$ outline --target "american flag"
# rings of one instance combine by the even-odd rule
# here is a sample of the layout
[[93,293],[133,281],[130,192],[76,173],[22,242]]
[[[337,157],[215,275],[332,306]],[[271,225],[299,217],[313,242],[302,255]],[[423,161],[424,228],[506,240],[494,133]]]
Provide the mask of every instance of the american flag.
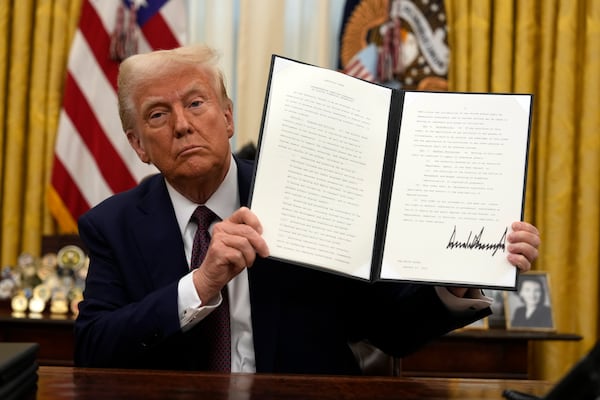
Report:
[[70,49],[63,101],[56,141],[52,174],[48,195],[49,207],[58,224],[62,233],[77,233],[76,221],[81,214],[111,195],[133,187],[146,176],[156,172],[155,168],[142,163],[130,147],[121,127],[117,106],[116,85],[119,61],[134,53],[177,47],[186,43],[186,19],[185,0],[83,0],[79,25]]
[[374,82],[377,80],[377,72],[378,50],[374,44],[370,44],[357,53],[348,63],[343,70],[344,73],[367,81]]

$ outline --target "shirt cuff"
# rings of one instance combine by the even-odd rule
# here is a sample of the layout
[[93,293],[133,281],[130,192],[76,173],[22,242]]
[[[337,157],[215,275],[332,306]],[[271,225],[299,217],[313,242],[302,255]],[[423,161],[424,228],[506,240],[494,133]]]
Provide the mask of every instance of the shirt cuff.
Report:
[[493,303],[493,299],[484,295],[481,289],[469,288],[464,298],[457,297],[453,294],[445,287],[436,286],[435,289],[440,299],[450,311],[457,312],[478,311],[489,307]]
[[193,270],[178,281],[178,312],[181,330],[187,331],[207,316],[216,308],[222,303],[222,297],[220,293],[213,300],[206,304],[202,304],[202,302],[198,295],[193,282]]

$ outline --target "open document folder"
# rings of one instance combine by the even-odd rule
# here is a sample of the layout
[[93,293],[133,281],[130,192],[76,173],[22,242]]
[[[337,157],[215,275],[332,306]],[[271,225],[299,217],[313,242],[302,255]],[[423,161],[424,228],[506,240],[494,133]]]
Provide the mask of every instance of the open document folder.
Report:
[[512,222],[522,219],[531,116],[532,96],[528,94],[506,94],[404,91],[386,87],[330,70],[273,55],[257,153],[257,162],[250,205],[261,221],[272,257],[364,280],[397,280],[510,289],[515,287],[517,271],[506,259],[506,239]]

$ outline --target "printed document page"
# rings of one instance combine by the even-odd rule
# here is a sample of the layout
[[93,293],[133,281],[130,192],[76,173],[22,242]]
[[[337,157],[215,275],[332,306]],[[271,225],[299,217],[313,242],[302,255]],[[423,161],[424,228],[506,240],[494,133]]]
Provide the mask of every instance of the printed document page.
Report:
[[387,135],[391,90],[347,76],[338,72],[276,57],[274,61],[267,104],[259,146],[259,155],[251,202],[251,207],[263,224],[264,236],[273,257],[312,265],[365,279],[370,279],[370,273],[384,153]]
[[522,218],[531,100],[529,95],[406,92],[405,96],[389,216],[387,225],[381,279],[425,281],[453,284],[471,284],[495,287],[515,287],[516,268],[508,263],[506,245],[511,223]]

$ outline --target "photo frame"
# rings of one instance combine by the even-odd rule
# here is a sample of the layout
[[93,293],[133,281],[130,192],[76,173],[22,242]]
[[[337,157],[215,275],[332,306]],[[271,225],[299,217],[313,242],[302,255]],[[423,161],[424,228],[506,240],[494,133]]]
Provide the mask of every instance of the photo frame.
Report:
[[505,305],[506,299],[506,291],[502,290],[494,289],[485,289],[485,295],[493,299],[493,303],[490,307],[493,313],[488,316],[488,324],[490,329],[506,329],[507,325],[506,318],[506,309]]
[[551,299],[549,276],[547,272],[536,271],[534,272],[523,273],[518,276],[516,291],[505,292],[505,313],[507,325],[507,329],[512,330],[556,331],[554,312]]

